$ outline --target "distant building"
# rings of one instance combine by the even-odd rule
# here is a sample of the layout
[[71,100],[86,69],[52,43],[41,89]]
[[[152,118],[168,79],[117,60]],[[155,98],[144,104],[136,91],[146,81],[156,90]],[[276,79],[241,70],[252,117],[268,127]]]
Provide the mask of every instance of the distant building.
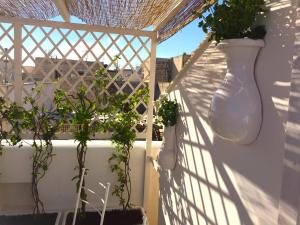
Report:
[[[156,79],[155,84],[156,82],[155,89],[155,99],[156,99],[163,93],[164,93],[169,84],[182,69],[183,67],[190,58],[191,56],[184,53],[185,54],[181,55],[171,58],[157,58],[156,61]],[[147,61],[145,66],[146,66],[150,68],[149,63],[151,62]]]
[[[57,86],[52,85],[53,82],[63,77],[63,79],[60,83],[60,88],[67,90],[70,90],[78,81],[78,79],[82,80],[87,86],[92,84],[96,72],[100,66],[107,67],[103,62],[87,61],[80,61],[76,60],[51,58],[36,57],[34,61],[35,65],[33,66],[23,66],[22,77],[24,81],[24,94],[28,94],[34,85],[34,82],[44,81],[42,82],[46,85],[43,95],[49,98],[53,95],[54,91]],[[106,76],[114,77],[117,73],[118,76],[113,83],[108,87],[108,91],[112,94],[122,87],[122,92],[130,94],[133,90],[133,88],[137,87],[146,75],[145,82],[147,86],[149,81],[148,71],[150,67],[149,62],[146,62],[147,70],[144,66],[131,69],[119,69],[117,65],[114,70],[108,70]],[[169,59],[165,58],[157,58],[156,63],[156,74],[155,99],[159,98],[160,94],[165,92],[165,90],[176,75],[183,67],[190,57],[190,55],[183,54]],[[5,93],[9,93],[8,97],[13,100],[13,87],[11,83],[13,79],[12,75],[8,76],[8,69],[12,70],[11,65],[7,65],[0,62],[0,76],[1,82],[0,92]],[[124,85],[126,81],[129,81],[130,85]],[[144,76],[144,70],[146,74]]]
[[[37,57],[35,60],[35,66],[25,66],[23,74],[23,80],[27,80],[32,77],[33,78],[32,82],[45,80],[49,81],[54,81],[64,76],[71,84],[75,81],[77,81],[80,76],[84,80],[90,80],[92,77],[94,80],[94,76],[97,70],[101,67],[107,67],[107,65],[102,62],[88,61],[82,61],[67,59],[62,59],[48,58]],[[122,79],[126,80],[130,77],[130,81],[141,81],[142,77],[141,68],[137,67],[136,70],[126,69],[121,69],[107,70],[108,74],[112,77],[119,73],[118,80]],[[54,68],[58,63],[59,65],[55,70]]]

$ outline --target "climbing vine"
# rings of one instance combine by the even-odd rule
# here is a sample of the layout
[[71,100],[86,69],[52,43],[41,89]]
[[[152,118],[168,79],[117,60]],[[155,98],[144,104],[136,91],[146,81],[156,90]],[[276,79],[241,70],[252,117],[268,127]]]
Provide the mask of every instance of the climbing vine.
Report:
[[23,108],[19,106],[15,103],[8,104],[5,99],[4,97],[0,97],[0,156],[2,155],[4,148],[3,141],[6,141],[7,144],[14,146],[19,144],[19,147],[23,146],[22,145],[21,139],[22,127],[22,121],[24,113]]
[[44,205],[41,199],[40,199],[38,187],[41,180],[44,177],[52,162],[54,154],[53,153],[53,146],[52,142],[59,127],[59,122],[53,111],[49,111],[48,109],[43,106],[40,107],[38,103],[38,96],[40,96],[40,89],[33,89],[33,93],[35,93],[35,96],[29,96],[25,98],[24,103],[28,105],[29,109],[24,111],[24,115],[23,128],[32,132],[33,138],[32,146],[34,150],[32,158],[32,194],[34,202],[34,206],[33,213],[45,213]]
[[[149,92],[148,88],[139,90],[129,98],[120,110],[116,112],[115,117],[111,118],[110,124],[112,128],[112,137],[111,139],[115,147],[115,151],[114,152],[109,159],[111,170],[117,175],[117,179],[118,183],[114,186],[112,194],[118,197],[120,205],[122,205],[124,211],[132,207],[131,200],[131,188],[132,190],[130,174],[131,170],[130,165],[131,151],[133,147],[134,142],[136,138],[136,132],[134,126],[141,120],[141,116],[135,110],[137,106],[141,101],[148,102],[149,96]],[[128,96],[124,95],[125,96],[118,96],[118,98],[127,99]]]
[[[74,169],[78,170],[78,174],[71,179],[76,181],[76,189],[78,193],[80,180],[85,166],[86,156],[88,148],[87,143],[92,140],[92,139],[98,131],[102,131],[108,129],[103,120],[112,107],[113,106],[107,103],[113,98],[108,96],[105,93],[105,88],[109,80],[106,74],[106,67],[100,67],[96,72],[92,91],[96,99],[91,98],[87,89],[85,86],[81,86],[75,94],[69,94],[60,89],[55,90],[55,100],[56,107],[61,119],[61,124],[67,123],[71,124],[73,128],[72,131],[73,137],[78,143],[76,149],[78,166]],[[83,178],[82,189],[80,195],[81,199],[86,200],[87,196],[85,189],[85,178]],[[86,206],[85,202],[81,202],[81,213],[86,213]],[[118,59],[118,56],[115,56],[114,61]]]
[[[93,121],[96,111],[96,103],[91,100],[87,97],[87,89],[82,86],[75,95],[69,95],[62,90],[56,90],[55,97],[55,101],[58,111],[62,117],[62,118],[69,120],[70,124],[75,128],[72,131],[73,136],[76,141],[78,141],[76,151],[78,166],[74,169],[78,170],[78,175],[72,178],[76,181],[77,192],[78,191],[80,179],[82,175],[85,164],[87,149],[87,144],[91,139],[95,132],[95,129],[91,125]],[[80,195],[81,199],[86,200],[86,194],[84,187],[81,192]],[[86,205],[83,201],[82,204],[81,211],[84,212],[86,211]],[[83,181],[83,187],[85,186],[85,178]],[[70,115],[70,119],[67,119],[68,115]]]
[[[25,98],[23,103],[27,107],[25,108],[15,103],[7,104],[4,98],[0,97],[0,155],[2,152],[3,146],[2,142],[6,140],[12,145],[22,145],[22,139],[21,135],[24,130],[31,132],[33,136],[32,147],[33,147],[32,166],[32,194],[34,202],[33,213],[44,213],[44,205],[40,197],[38,188],[41,180],[45,175],[51,164],[53,159],[53,146],[52,141],[55,137],[56,132],[65,124],[70,124],[73,137],[77,142],[76,153],[78,164],[75,169],[78,173],[73,178],[76,182],[76,189],[78,193],[79,183],[85,166],[88,147],[88,142],[92,140],[98,132],[106,132],[108,131],[112,133],[111,139],[115,149],[109,160],[111,171],[117,175],[117,183],[113,188],[113,195],[117,196],[124,210],[126,210],[132,206],[131,201],[131,181],[130,174],[131,170],[130,165],[131,152],[136,136],[135,125],[143,119],[136,110],[137,106],[142,102],[147,103],[149,99],[149,92],[148,88],[141,89],[131,95],[120,93],[110,93],[106,88],[111,79],[107,74],[107,68],[101,67],[96,71],[94,83],[91,89],[82,86],[74,93],[68,93],[61,89],[56,89],[54,95],[55,110],[49,109],[39,104],[39,98],[42,87],[32,89],[33,95]],[[85,189],[83,188],[80,194],[81,199],[86,200],[87,196]],[[86,204],[82,202],[80,211],[85,214],[86,208]],[[116,56],[113,61],[115,61],[120,58]],[[85,178],[83,181],[83,187],[85,187]]]
[[0,97],[0,157],[3,153],[3,139],[4,141],[7,137],[7,133],[4,128],[4,122],[5,124],[4,118],[5,112],[6,114],[7,108],[5,103],[5,99],[2,97]]

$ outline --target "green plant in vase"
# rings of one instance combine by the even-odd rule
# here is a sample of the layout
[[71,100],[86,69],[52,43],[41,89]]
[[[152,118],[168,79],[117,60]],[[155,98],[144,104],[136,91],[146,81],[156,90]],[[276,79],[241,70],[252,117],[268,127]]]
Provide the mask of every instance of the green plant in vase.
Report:
[[177,160],[176,145],[177,140],[176,139],[176,126],[178,115],[178,111],[179,107],[177,102],[172,100],[167,99],[167,97],[164,97],[159,103],[158,111],[156,121],[159,124],[163,124],[164,126],[163,142],[160,150],[157,157],[157,161],[161,168],[171,170],[175,168]]
[[263,39],[266,33],[265,27],[260,25],[256,25],[258,15],[264,14],[266,11],[264,5],[264,0],[228,0],[216,1],[206,0],[206,7],[204,11],[199,16],[200,20],[199,25],[205,33],[211,32],[211,40],[215,40],[218,44],[221,40],[243,38],[247,37],[253,39]]
[[[223,83],[213,96],[208,114],[209,122],[212,129],[216,135],[225,140],[238,144],[251,144],[257,139],[261,127],[262,119],[262,103],[259,90],[255,78],[255,68],[260,50],[265,46],[264,38],[266,34],[266,30],[264,26],[258,25],[260,17],[265,16],[265,0],[221,0],[207,6],[205,13],[199,15],[200,20],[199,25],[205,33],[211,32],[211,40],[215,40],[218,45],[218,49],[222,52],[227,62],[227,71]],[[244,109],[237,112],[235,109]]]
[[168,100],[167,98],[163,98],[160,104],[157,115],[158,115],[158,117],[156,121],[158,123],[162,123],[165,127],[169,127],[173,126],[177,123],[178,111],[178,104],[176,101]]

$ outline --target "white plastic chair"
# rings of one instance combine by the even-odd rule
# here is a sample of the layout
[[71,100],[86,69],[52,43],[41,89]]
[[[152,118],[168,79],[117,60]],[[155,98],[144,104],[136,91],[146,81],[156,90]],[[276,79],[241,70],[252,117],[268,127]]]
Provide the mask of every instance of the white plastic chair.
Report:
[[[104,221],[104,218],[107,205],[108,196],[110,188],[110,183],[106,183],[108,184],[106,186],[99,182],[98,183],[99,186],[105,190],[105,195],[104,199],[99,196],[96,192],[86,187],[84,187],[82,186],[85,173],[86,169],[84,167],[83,169],[81,178],[76,202],[74,214],[72,225],[75,225],[77,216],[78,209],[80,201],[90,206],[101,216],[100,225],[103,225]],[[94,195],[97,199],[103,206],[102,212],[96,205],[95,205],[81,198],[80,196],[82,188],[87,191]]]

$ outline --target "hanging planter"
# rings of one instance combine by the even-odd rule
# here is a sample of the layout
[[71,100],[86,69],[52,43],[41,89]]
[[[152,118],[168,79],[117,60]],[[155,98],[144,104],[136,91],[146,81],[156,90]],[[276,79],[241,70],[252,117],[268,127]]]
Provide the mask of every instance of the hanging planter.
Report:
[[217,91],[213,97],[209,115],[210,123],[212,128],[216,134],[223,138],[239,144],[251,144],[257,137],[261,126],[262,118],[262,105],[259,91],[254,78],[254,67],[256,58],[260,48],[264,46],[264,42],[261,40],[246,39],[232,39],[223,41],[217,46],[221,51],[225,53],[227,64],[227,72],[222,86]]
[[163,169],[167,170],[171,170],[175,167],[177,159],[176,148],[176,125],[178,113],[178,106],[177,102],[171,101],[172,100],[163,99],[161,103],[161,105],[158,111],[158,116],[160,117],[160,121],[165,127],[164,131],[163,142],[157,158],[158,165]]
[[262,104],[259,91],[255,80],[254,71],[256,59],[259,51],[264,45],[263,39],[266,33],[265,26],[257,26],[257,16],[262,16],[266,12],[264,0],[247,0],[241,1],[233,0],[215,1],[210,5],[206,5],[206,13],[199,15],[200,20],[199,25],[205,33],[210,32],[211,40],[215,40],[218,47],[226,56],[227,64],[227,72],[223,84],[213,97],[209,114],[209,120],[213,131],[222,138],[238,144],[249,144],[256,140],[259,133],[262,121]]
[[166,169],[172,169],[174,168],[176,163],[175,144],[176,137],[175,128],[176,130],[175,125],[170,127],[165,127],[164,133],[162,146],[161,146],[159,154],[158,153],[157,161],[161,168]]

